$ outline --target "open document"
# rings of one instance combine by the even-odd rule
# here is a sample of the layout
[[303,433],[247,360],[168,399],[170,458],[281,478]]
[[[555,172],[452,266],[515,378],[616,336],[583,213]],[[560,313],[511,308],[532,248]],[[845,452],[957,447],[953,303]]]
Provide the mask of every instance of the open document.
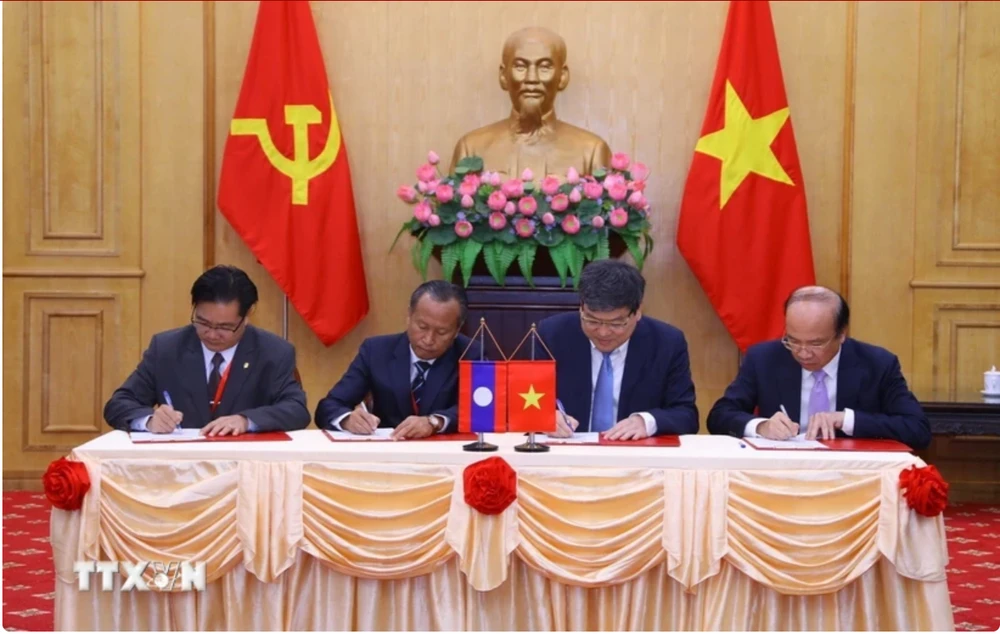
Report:
[[130,432],[130,437],[133,442],[179,442],[205,440],[200,434],[200,428],[183,428],[179,427],[170,433]]
[[808,449],[828,449],[828,447],[816,440],[806,440],[805,435],[801,434],[786,440],[775,440],[764,438],[745,438],[744,441],[755,448],[762,449],[797,450]]
[[392,440],[390,435],[394,432],[394,428],[376,428],[371,435],[357,434],[345,431],[326,431],[327,435],[334,440],[363,441],[387,441]]
[[551,437],[545,434],[536,434],[535,441],[541,444],[599,444],[599,432],[583,432],[581,433],[574,433],[572,436],[563,438],[559,437]]

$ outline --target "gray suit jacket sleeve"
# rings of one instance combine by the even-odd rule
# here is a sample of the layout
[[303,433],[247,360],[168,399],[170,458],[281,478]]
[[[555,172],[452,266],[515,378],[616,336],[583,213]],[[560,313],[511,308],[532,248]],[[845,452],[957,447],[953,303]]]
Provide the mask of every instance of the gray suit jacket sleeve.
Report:
[[154,336],[137,367],[126,380],[111,396],[104,408],[104,418],[109,425],[117,429],[128,431],[132,420],[153,414],[153,405],[159,402],[155,387],[155,360],[157,356],[158,336]]
[[294,346],[288,345],[278,352],[274,365],[274,370],[270,382],[258,388],[269,392],[266,400],[272,404],[235,412],[254,422],[259,432],[276,431],[293,431],[303,429],[309,424],[311,417],[306,404],[306,396],[302,387],[295,377],[296,358]]

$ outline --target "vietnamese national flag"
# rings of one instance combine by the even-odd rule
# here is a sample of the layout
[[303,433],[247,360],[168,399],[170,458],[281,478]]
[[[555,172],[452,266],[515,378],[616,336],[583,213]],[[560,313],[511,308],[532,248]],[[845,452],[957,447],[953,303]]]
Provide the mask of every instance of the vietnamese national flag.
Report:
[[733,0],[731,4],[706,114],[682,198],[677,240],[678,247],[741,351],[756,343],[783,335],[783,304],[789,294],[798,287],[815,283],[804,185],[792,127],[768,1]]
[[496,432],[501,433],[506,431],[507,408],[507,362],[481,361],[469,361],[461,360],[459,364],[459,395],[458,426],[459,432],[488,433]]
[[508,382],[508,432],[554,432],[556,428],[556,362],[552,360],[524,361],[520,360],[507,362]]
[[247,66],[223,156],[218,199],[220,210],[288,297],[294,307],[326,346],[335,343],[363,319],[370,309],[346,148],[334,107],[310,6],[306,0],[281,1],[265,0],[260,3]]

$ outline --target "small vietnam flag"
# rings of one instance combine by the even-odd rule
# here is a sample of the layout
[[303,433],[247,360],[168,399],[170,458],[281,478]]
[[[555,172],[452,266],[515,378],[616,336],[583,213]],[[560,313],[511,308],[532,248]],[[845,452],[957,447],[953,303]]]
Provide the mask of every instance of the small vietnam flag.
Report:
[[508,407],[509,411],[508,432],[554,432],[556,428],[556,364],[554,360],[538,360],[534,361],[509,361],[507,370],[508,374]]
[[506,362],[482,361],[464,361],[459,361],[459,431],[478,433],[505,432],[507,416],[507,366]]

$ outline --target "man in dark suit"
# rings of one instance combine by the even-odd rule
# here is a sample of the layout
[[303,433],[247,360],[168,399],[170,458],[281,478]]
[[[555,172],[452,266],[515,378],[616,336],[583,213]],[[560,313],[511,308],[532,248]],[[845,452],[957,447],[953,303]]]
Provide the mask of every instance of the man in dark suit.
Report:
[[931,441],[929,422],[904,380],[897,357],[885,349],[845,337],[849,320],[849,306],[838,293],[823,287],[812,286],[797,289],[785,303],[785,335],[781,340],[765,342],[749,348],[736,378],[710,412],[707,425],[711,433],[782,440],[804,433],[807,439],[830,439],[836,436],[896,439],[915,449],[925,448]]
[[579,293],[581,304],[579,312],[548,317],[539,324],[538,333],[555,358],[557,369],[557,395],[560,403],[556,436],[570,436],[574,430],[606,432],[605,438],[622,440],[639,439],[659,434],[697,434],[699,424],[686,341],[680,330],[661,321],[642,315],[641,308],[645,285],[642,275],[635,267],[616,260],[598,260],[587,265],[580,276]]
[[295,349],[291,344],[268,332],[255,328],[248,323],[249,313],[258,300],[257,289],[246,273],[232,266],[216,266],[202,274],[191,287],[193,309],[190,325],[154,335],[137,368],[113,394],[105,406],[104,417],[111,426],[124,430],[170,433],[177,427],[200,428],[204,435],[238,435],[249,432],[304,429],[310,420],[304,391],[295,377]]
[[[457,429],[458,376],[459,359],[470,343],[470,339],[459,333],[467,314],[467,300],[463,288],[442,280],[423,283],[411,294],[406,332],[366,338],[345,374],[318,404],[315,416],[317,425],[323,428],[371,435],[377,427],[394,428],[392,436],[398,439],[427,437],[435,433],[454,433]],[[467,356],[471,359],[479,358],[480,346],[474,342]],[[373,398],[370,413],[362,402],[369,393]]]

